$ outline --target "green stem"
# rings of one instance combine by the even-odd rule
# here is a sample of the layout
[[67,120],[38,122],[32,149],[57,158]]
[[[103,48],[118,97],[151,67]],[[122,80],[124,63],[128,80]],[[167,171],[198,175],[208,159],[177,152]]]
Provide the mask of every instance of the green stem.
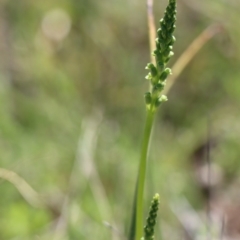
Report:
[[152,106],[151,108],[147,110],[147,116],[145,126],[143,139],[141,151],[141,155],[139,168],[138,172],[137,193],[137,197],[136,202],[137,200],[136,207],[136,236],[135,240],[140,240],[143,235],[143,207],[144,189],[145,177],[146,173],[147,159],[148,152],[151,133],[155,112]]

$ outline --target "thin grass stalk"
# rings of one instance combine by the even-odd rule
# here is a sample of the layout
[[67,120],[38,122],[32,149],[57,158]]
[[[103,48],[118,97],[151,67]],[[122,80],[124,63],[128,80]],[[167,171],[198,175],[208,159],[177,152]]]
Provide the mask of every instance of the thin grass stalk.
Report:
[[150,59],[152,63],[155,63],[155,59],[152,53],[154,51],[155,47],[156,32],[156,28],[154,20],[153,7],[153,0],[147,0],[147,17],[148,21],[149,39],[150,55]]
[[201,32],[199,36],[197,36],[189,46],[181,55],[177,60],[175,64],[173,65],[172,70],[174,73],[174,75],[169,76],[168,83],[165,88],[164,90],[164,94],[167,94],[170,90],[174,84],[176,80],[190,62],[203,46],[212,38],[217,34],[223,31],[223,27],[218,24],[214,24],[209,26],[202,32]]
[[140,239],[142,235],[143,217],[143,202],[144,190],[146,171],[147,159],[149,147],[150,140],[153,124],[155,113],[154,111],[148,110],[147,112],[147,116],[145,125],[144,134],[141,151],[140,163],[138,173],[137,192],[136,213],[136,239]]

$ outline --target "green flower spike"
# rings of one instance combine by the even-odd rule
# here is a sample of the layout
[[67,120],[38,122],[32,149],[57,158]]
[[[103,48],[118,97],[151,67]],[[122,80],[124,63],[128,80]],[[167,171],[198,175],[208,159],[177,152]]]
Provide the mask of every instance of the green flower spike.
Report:
[[[142,144],[136,188],[134,199],[133,213],[132,218],[129,236],[128,240],[140,240],[143,235],[143,217],[144,189],[147,165],[147,161],[149,146],[153,123],[156,111],[156,110],[163,102],[167,101],[167,97],[161,94],[164,89],[168,75],[171,74],[171,69],[166,67],[166,66],[173,54],[172,48],[176,38],[172,35],[175,29],[176,15],[176,0],[169,0],[163,19],[160,20],[160,28],[157,30],[156,49],[152,52],[155,57],[156,63],[149,63],[146,67],[149,71],[146,78],[150,83],[150,91],[145,94],[145,104],[147,109],[147,113]],[[155,223],[156,214],[152,214],[156,211],[158,203],[158,195],[156,195],[153,201],[150,213],[151,213],[147,225],[144,230],[145,234],[143,239],[148,240],[153,239],[153,227]]]
[[174,53],[172,52],[173,45],[176,39],[173,35],[175,29],[176,15],[176,0],[169,0],[169,3],[164,14],[164,16],[160,21],[160,27],[157,31],[156,48],[153,53],[155,57],[156,61],[156,66],[152,63],[147,64],[146,69],[149,69],[149,73],[146,77],[146,79],[150,80],[151,88],[152,89],[151,93],[151,97],[152,101],[150,105],[148,101],[146,106],[154,112],[157,106],[160,106],[159,97],[164,88],[166,80],[169,74],[171,74],[171,69],[165,67]]
[[144,228],[144,237],[140,240],[153,240],[154,238],[154,226],[155,228],[157,214],[159,202],[159,195],[157,194],[155,194],[151,203],[151,204],[148,217],[147,219],[146,226]]

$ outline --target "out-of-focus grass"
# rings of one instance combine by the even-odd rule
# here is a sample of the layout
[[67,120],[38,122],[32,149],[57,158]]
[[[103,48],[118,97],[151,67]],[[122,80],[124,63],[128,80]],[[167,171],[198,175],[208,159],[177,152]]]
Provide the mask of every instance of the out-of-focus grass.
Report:
[[[139,153],[140,142],[145,114],[142,96],[147,85],[144,78],[146,74],[144,68],[149,59],[145,2],[135,1],[39,1],[24,0],[20,2],[10,1],[1,1],[0,8],[0,146],[0,167],[14,171],[24,178],[46,200],[48,207],[44,209],[36,209],[29,205],[12,185],[4,180],[0,180],[0,239],[52,239],[57,236],[55,223],[62,217],[65,221],[64,231],[59,233],[60,239],[112,239],[111,230],[102,224],[103,221],[115,222],[115,227],[121,231],[128,227]],[[225,30],[206,45],[183,72],[168,95],[170,101],[161,108],[154,132],[151,150],[148,188],[146,196],[152,196],[155,191],[159,192],[161,197],[161,216],[169,225],[173,224],[177,232],[178,225],[176,219],[169,206],[170,198],[185,195],[195,207],[201,206],[201,195],[193,179],[190,155],[205,140],[207,128],[206,119],[210,115],[213,136],[218,139],[219,144],[212,154],[212,160],[222,166],[227,177],[231,179],[239,173],[239,107],[240,93],[239,48],[238,44],[240,31],[237,25],[240,5],[237,1],[205,1],[179,1],[178,23],[175,61],[203,29],[215,22],[223,24]],[[87,179],[81,164],[85,158],[76,160],[79,145],[85,131],[82,121],[88,117],[97,118],[94,114],[97,108],[101,110],[102,118],[95,133],[96,145],[91,155],[109,203],[112,219],[105,219],[99,210],[105,203],[97,200],[92,189],[99,190],[91,179]],[[156,22],[161,14],[166,1],[155,2],[155,12]],[[62,203],[68,197],[66,210],[63,214]],[[74,167],[74,181],[68,181]]]

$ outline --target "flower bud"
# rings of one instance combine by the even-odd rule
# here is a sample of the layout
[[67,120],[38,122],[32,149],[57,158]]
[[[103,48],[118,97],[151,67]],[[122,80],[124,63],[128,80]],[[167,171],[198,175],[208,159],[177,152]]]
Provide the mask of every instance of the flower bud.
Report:
[[162,73],[160,76],[160,80],[162,81],[167,80],[165,79],[169,76],[168,75],[172,73],[170,68],[166,68]]
[[152,100],[151,93],[149,92],[147,92],[144,94],[145,102],[147,105],[151,104]]
[[164,95],[163,95],[157,99],[155,103],[156,108],[157,107],[162,103],[167,101],[168,100],[166,96]]
[[156,68],[153,63],[149,63],[148,65],[147,63],[146,69],[149,69],[151,73],[152,77],[153,77],[157,76],[158,72]]
[[160,92],[164,89],[165,85],[165,83],[159,82],[154,86],[154,90]]

